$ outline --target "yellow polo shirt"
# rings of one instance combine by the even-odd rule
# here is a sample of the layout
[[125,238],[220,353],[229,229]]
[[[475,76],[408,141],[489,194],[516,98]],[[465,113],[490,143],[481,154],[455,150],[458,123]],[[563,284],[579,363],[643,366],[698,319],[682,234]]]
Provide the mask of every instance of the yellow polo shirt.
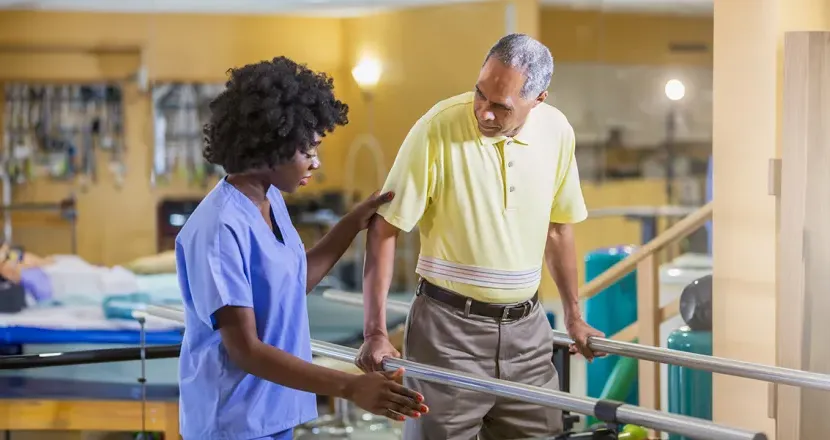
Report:
[[474,92],[469,92],[445,100],[437,104],[416,122],[404,141],[386,180],[383,191],[394,191],[396,197],[377,211],[389,223],[407,233],[417,224],[419,228],[421,246],[416,273],[431,283],[480,301],[495,303],[513,303],[529,299],[537,290],[541,280],[548,223],[577,223],[588,217],[574,155],[575,139],[573,130],[563,113],[544,102],[533,109],[520,133],[513,138],[490,138],[482,136],[478,130],[473,108]]

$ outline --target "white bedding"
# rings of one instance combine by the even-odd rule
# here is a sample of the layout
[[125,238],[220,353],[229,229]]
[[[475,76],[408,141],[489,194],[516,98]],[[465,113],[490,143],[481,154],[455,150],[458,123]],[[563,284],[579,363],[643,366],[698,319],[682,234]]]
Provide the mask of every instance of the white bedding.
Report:
[[[122,319],[106,319],[102,307],[98,305],[67,305],[69,306],[37,307],[25,309],[21,312],[13,314],[0,314],[0,327],[25,327],[55,330],[140,330],[140,325],[136,320]],[[146,319],[145,329],[149,331],[160,331],[181,329],[181,325],[175,322],[151,316]]]
[[136,293],[139,289],[136,275],[120,266],[109,267],[93,265],[74,255],[53,255],[53,263],[40,267],[48,276],[52,291],[52,298],[58,301],[63,301],[66,297],[79,296],[85,296],[102,301],[105,296],[113,295]]
[[[147,295],[150,302],[158,304],[181,303],[181,295],[176,274],[138,275],[129,274],[131,281],[120,288],[108,288],[91,287],[90,283],[82,283],[83,277],[66,276],[64,282],[68,284],[72,281],[72,285],[61,285],[58,278],[52,279],[53,286],[58,287],[55,294],[48,304],[59,304],[67,306],[86,305],[84,306],[101,305],[108,297],[129,294],[137,294]],[[34,299],[30,303],[34,306]]]

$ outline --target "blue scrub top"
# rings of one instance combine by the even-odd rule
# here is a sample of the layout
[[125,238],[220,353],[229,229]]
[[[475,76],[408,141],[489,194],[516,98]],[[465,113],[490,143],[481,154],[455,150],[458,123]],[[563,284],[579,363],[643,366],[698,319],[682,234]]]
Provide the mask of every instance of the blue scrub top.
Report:
[[268,226],[256,205],[223,178],[193,212],[176,239],[176,260],[178,277],[184,301],[186,329],[182,345],[179,370],[180,388],[180,432],[185,440],[248,440],[275,435],[317,417],[316,398],[313,394],[281,386],[244,372],[230,360],[214,324],[214,312],[225,306],[251,307],[254,311],[258,336],[262,341],[307,361],[311,361],[311,344],[306,302],[306,260],[304,246],[289,217],[282,195],[272,186],[267,193],[275,223],[281,232],[282,243]]

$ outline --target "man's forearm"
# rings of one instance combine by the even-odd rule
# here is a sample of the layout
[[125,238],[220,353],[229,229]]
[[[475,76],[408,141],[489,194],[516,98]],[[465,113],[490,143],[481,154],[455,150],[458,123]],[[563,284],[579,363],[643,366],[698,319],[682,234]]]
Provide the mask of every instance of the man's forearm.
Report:
[[347,250],[360,230],[360,226],[348,217],[344,217],[341,221],[336,224],[330,231],[309,250],[306,252],[307,264],[307,284],[306,289],[308,293],[320,282]]
[[395,252],[398,230],[378,215],[370,224],[367,232],[366,255],[364,264],[363,285],[364,307],[364,337],[379,336],[387,336],[386,317],[386,299],[391,283],[394,268]]
[[581,314],[579,303],[577,262],[573,229],[571,225],[551,224],[549,230],[545,250],[545,259],[547,267],[557,286],[563,306],[566,320],[581,319]]

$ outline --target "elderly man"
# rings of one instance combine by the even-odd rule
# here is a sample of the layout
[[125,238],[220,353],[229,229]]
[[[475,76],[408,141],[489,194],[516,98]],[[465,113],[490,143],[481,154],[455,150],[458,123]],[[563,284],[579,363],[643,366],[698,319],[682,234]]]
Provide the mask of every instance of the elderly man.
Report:
[[[602,335],[583,321],[578,303],[577,269],[572,224],[587,218],[574,155],[575,141],[573,129],[560,111],[545,103],[553,69],[552,55],[545,46],[527,35],[511,34],[498,41],[489,51],[473,91],[441,101],[416,122],[401,147],[383,189],[397,194],[392,202],[380,208],[369,230],[364,276],[365,341],[356,363],[365,370],[378,369],[384,356],[399,356],[386,335],[385,300],[390,285],[397,234],[419,225],[421,246],[416,272],[422,277],[410,312],[403,351],[406,359],[459,371],[558,390],[558,375],[552,363],[552,333],[537,295],[544,260],[560,291],[567,328],[583,356],[594,357],[586,345],[587,337]],[[405,439],[466,440],[477,437],[502,440],[549,436],[561,432],[561,411],[429,383],[407,380],[407,385],[421,392],[430,403],[431,413],[405,423]]]

